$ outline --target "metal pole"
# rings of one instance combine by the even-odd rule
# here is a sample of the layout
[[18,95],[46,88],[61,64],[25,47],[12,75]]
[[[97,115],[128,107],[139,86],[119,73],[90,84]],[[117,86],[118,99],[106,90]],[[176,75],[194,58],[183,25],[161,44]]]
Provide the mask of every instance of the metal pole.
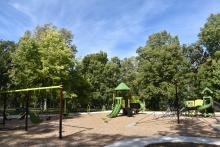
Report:
[[62,126],[63,112],[63,85],[62,88],[60,90],[60,110],[59,123],[59,138],[62,139]]
[[4,100],[3,113],[3,125],[5,125],[6,115],[6,94],[4,94]]
[[25,123],[25,131],[28,131],[28,119],[29,109],[28,111],[29,103],[29,94],[31,93],[28,93],[26,97],[26,110],[25,114],[26,112]]
[[177,123],[179,124],[180,123],[179,116],[179,102],[178,93],[177,80],[175,83],[176,99],[176,103],[177,117]]

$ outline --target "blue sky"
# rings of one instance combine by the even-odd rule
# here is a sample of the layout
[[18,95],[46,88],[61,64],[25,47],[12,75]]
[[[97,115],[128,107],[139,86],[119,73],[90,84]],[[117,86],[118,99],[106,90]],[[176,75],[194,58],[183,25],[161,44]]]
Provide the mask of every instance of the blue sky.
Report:
[[220,0],[0,0],[0,39],[18,41],[19,37],[21,37],[26,30],[33,30],[38,25],[42,25],[48,23],[52,23],[59,27],[64,27],[72,31],[74,35],[74,43],[76,44],[78,52],[77,56],[83,56],[89,53],[93,53],[102,50],[108,53],[109,57],[118,56],[122,58],[136,55],[136,49],[141,46],[145,45],[147,38],[150,34],[164,30],[166,30],[173,35],[178,35],[181,43],[191,43],[197,40],[197,36],[201,28],[204,24],[208,16],[212,13],[220,13]]

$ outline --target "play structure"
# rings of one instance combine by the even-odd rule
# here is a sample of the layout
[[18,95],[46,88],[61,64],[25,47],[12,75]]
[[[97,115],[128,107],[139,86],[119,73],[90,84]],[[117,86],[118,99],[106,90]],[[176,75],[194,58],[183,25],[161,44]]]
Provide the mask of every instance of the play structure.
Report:
[[145,109],[145,104],[140,101],[139,97],[135,96],[131,96],[130,88],[124,83],[120,83],[115,89],[115,95],[113,97],[113,106],[112,111],[108,116],[111,118],[117,117],[120,112],[121,108],[123,112],[123,115],[131,116],[135,113],[139,113],[138,112]]
[[206,87],[202,92],[201,94],[203,95],[203,99],[189,100],[184,101],[185,108],[184,106],[183,112],[184,110],[186,114],[190,116],[194,115],[198,115],[199,111],[204,117],[205,115],[205,117],[214,115],[214,106],[213,99],[211,95],[212,95],[213,91],[212,91],[208,88]]
[[21,120],[25,119],[25,131],[28,131],[28,118],[30,118],[30,120],[32,123],[33,124],[38,124],[42,122],[43,121],[37,113],[33,111],[33,113],[30,109],[30,104],[32,99],[31,94],[34,94],[30,92],[41,91],[45,91],[54,89],[60,91],[58,92],[60,96],[59,97],[59,137],[61,140],[62,136],[62,122],[63,116],[67,113],[66,106],[65,109],[65,114],[63,109],[64,107],[64,103],[63,86],[61,85],[58,86],[43,87],[33,88],[23,89],[6,91],[0,92],[0,100],[3,100],[3,104],[2,121],[3,127],[6,123],[7,115],[7,101],[9,101],[9,99],[12,93],[22,93],[23,97],[19,97],[19,99],[23,98],[25,103],[25,107],[20,115],[18,115],[18,119]]

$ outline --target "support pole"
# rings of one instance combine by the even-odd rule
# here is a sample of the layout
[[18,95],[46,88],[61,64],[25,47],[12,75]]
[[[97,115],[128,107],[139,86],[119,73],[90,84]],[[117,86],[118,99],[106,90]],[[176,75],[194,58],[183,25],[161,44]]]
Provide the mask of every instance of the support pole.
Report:
[[4,94],[4,99],[3,97],[4,101],[4,102],[3,106],[4,104],[3,109],[3,123],[2,121],[3,125],[5,125],[6,115],[6,94]]
[[176,104],[177,118],[177,123],[179,124],[180,123],[179,114],[179,103],[178,90],[177,82],[176,80],[175,85],[176,99]]
[[26,112],[25,123],[25,131],[28,131],[28,121],[29,107],[28,109],[29,105],[29,94],[31,93],[28,93],[26,97],[26,110],[25,114]]
[[62,88],[60,90],[60,112],[59,116],[60,114],[59,119],[59,138],[62,139],[62,126],[63,112],[63,85]]

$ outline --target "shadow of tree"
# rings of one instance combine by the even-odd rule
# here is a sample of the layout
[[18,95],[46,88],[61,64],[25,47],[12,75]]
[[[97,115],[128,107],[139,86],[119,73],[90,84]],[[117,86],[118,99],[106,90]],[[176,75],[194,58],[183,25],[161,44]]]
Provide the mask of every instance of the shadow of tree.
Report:
[[[36,125],[30,123],[32,122],[29,122],[30,124],[28,132],[24,132],[24,120],[11,120],[6,122],[8,128],[15,128],[11,130],[4,130],[0,130],[0,141],[1,147],[16,146],[36,146],[34,145],[41,146],[103,146],[123,139],[134,138],[139,136],[131,136],[133,137],[123,136],[118,134],[110,135],[91,133],[89,133],[85,132],[94,128],[65,124],[64,122],[63,127],[67,127],[76,128],[76,132],[66,135],[64,130],[63,137],[62,141],[58,137],[58,119],[57,118],[53,118],[53,120],[57,120],[57,121],[44,121],[43,123]],[[75,115],[71,118],[81,117],[81,115]],[[15,125],[15,127],[12,126]]]
[[20,147],[27,146],[73,146],[78,146],[82,147],[83,146],[87,146],[98,147],[107,145],[117,141],[139,137],[141,136],[133,136],[131,137],[119,135],[120,134],[108,135],[101,134],[85,133],[82,129],[82,131],[77,132],[70,135],[64,136],[62,140],[58,139],[58,137],[57,136],[53,136],[41,138],[28,138],[24,135],[26,134],[19,134],[18,137],[17,135],[15,140],[10,139],[10,135],[4,135],[0,137],[0,139],[1,147],[16,146],[22,146]]
[[[47,127],[46,132],[54,130],[55,126],[56,125],[53,125],[49,124],[51,125],[47,124],[52,121],[56,121],[58,124],[59,120],[59,116],[58,114],[56,115],[41,115],[40,118],[44,121],[40,124],[33,124],[30,120],[29,118],[28,123],[28,127],[29,129],[33,128],[37,128],[35,130],[42,130],[37,126],[41,125],[43,129],[44,128]],[[5,121],[5,125],[1,124],[0,125],[0,131],[3,130],[1,131],[12,130],[24,130],[25,128],[25,119],[21,119],[23,120],[12,118],[14,119],[9,119]],[[78,118],[83,116],[79,113],[75,113],[77,114],[72,114],[72,115],[66,118],[63,118],[63,120],[66,119],[73,119]],[[50,117],[50,119],[47,118]],[[3,121],[1,120],[0,120],[1,122]],[[32,131],[34,132],[34,130]],[[45,129],[44,130],[45,132]]]
[[218,131],[213,130],[205,123],[198,118],[194,117],[190,118],[191,117],[186,117],[183,119],[181,119],[180,124],[174,124],[177,122],[173,121],[174,125],[172,125],[169,129],[169,131],[160,131],[155,134],[156,135],[160,135],[164,136],[171,135],[190,136],[194,137],[198,136],[205,137],[220,137],[220,132]]
[[[145,136],[125,136],[118,134],[112,134],[112,135],[92,133],[88,131],[94,128],[68,124],[64,124],[64,128],[65,126],[67,131],[69,128],[73,130],[68,131],[72,134],[66,134],[65,129],[63,135],[64,135],[62,140],[58,139],[58,121],[54,122],[47,121],[37,126],[31,126],[28,132],[22,131],[0,131],[0,146],[29,146],[92,146],[94,147],[107,145],[120,140],[144,137]],[[173,136],[189,136],[216,137],[220,137],[220,132],[212,130],[212,129],[206,126],[208,125],[197,118],[185,118],[181,120],[181,124],[176,124],[175,118],[169,121],[165,121],[165,119],[158,119],[145,122],[144,120],[140,120],[139,124],[145,123],[149,124],[164,121],[163,123],[173,123],[173,125],[170,125],[170,128],[167,128],[167,131],[159,131],[152,135],[159,135],[166,136],[170,135]]]

